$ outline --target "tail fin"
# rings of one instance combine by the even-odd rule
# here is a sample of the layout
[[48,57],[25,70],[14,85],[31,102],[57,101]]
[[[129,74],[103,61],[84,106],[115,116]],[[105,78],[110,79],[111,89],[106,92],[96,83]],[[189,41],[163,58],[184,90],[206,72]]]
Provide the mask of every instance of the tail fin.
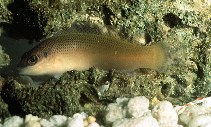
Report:
[[154,69],[160,72],[165,72],[166,68],[169,64],[170,62],[171,64],[169,57],[169,48],[167,44],[160,42],[161,43],[157,43],[153,45],[152,45],[154,49],[154,61],[153,61],[155,66],[154,66],[153,70]]

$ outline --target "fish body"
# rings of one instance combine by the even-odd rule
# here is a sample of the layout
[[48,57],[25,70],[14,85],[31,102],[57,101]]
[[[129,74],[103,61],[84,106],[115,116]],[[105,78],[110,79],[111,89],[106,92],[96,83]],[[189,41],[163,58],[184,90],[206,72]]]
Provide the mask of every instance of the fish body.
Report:
[[19,67],[23,67],[22,68],[20,73],[26,75],[52,75],[62,73],[71,70],[86,70],[91,67],[95,67],[108,70],[110,69],[123,70],[131,70],[141,68],[146,68],[157,69],[161,67],[164,63],[166,59],[165,51],[164,47],[160,44],[156,44],[149,46],[141,46],[137,44],[127,42],[126,40],[120,39],[114,37],[103,35],[90,34],[84,33],[70,33],[72,34],[67,34],[56,36],[50,38],[45,40],[28,52],[23,55],[20,64],[19,62]]

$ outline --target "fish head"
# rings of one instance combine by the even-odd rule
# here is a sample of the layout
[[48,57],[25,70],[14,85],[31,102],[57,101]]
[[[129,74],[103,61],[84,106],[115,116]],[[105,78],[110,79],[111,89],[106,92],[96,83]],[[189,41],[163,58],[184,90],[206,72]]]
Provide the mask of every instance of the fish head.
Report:
[[18,69],[19,69],[21,75],[45,75],[47,71],[44,70],[50,67],[49,61],[48,63],[48,60],[50,56],[50,51],[46,49],[41,49],[36,47],[31,50],[23,54],[20,61],[18,65]]

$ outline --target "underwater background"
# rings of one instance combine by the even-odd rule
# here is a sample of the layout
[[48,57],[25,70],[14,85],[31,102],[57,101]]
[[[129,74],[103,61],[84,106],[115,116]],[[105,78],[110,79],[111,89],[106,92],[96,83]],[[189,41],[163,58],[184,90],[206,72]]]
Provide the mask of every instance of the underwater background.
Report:
[[[166,100],[170,102],[174,105],[183,105],[198,98],[209,97],[211,93],[211,0],[165,0],[161,1],[145,0],[68,0],[48,0],[44,1],[40,0],[0,0],[0,94],[0,118],[3,122],[5,118],[16,115],[23,117],[28,114],[32,114],[44,118],[48,118],[53,115],[59,114],[69,116],[79,112],[85,112],[90,115],[96,116],[98,122],[103,124],[103,112],[108,104],[115,102],[116,98],[132,98],[138,96],[144,96],[151,101],[156,100]],[[89,22],[111,27],[117,31],[121,37],[129,41],[133,40],[144,45],[159,43],[163,43],[168,46],[168,58],[163,67],[159,70],[142,69],[137,72],[136,71],[127,73],[115,70],[105,70],[94,68],[84,71],[71,70],[65,73],[55,82],[53,78],[49,77],[42,81],[42,85],[37,86],[32,83],[37,77],[32,78],[19,75],[16,67],[20,60],[23,53],[29,50],[42,40],[51,36],[60,30],[69,28],[75,22]],[[20,82],[20,77],[24,78],[24,81]]]

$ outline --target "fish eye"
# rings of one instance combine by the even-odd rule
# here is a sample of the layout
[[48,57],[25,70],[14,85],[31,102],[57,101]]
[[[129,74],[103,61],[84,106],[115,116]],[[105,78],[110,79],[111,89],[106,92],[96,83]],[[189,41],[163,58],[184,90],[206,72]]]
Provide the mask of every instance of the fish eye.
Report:
[[38,60],[38,56],[34,55],[33,55],[29,57],[28,60],[28,64],[31,65],[35,65],[36,64]]

